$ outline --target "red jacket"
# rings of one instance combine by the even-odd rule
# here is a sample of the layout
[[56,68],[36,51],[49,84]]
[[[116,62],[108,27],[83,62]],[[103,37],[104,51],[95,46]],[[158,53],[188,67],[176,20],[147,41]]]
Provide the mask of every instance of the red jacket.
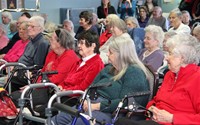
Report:
[[106,44],[106,41],[113,35],[107,30],[101,34],[99,38],[100,46],[102,46],[105,42]]
[[76,66],[76,70],[77,69],[75,72],[71,73],[65,78],[64,82],[61,83],[61,86],[66,90],[82,90],[84,91],[93,81],[96,76],[104,67],[104,65],[99,55],[98,54],[96,55],[84,63],[86,64],[79,68],[81,61],[78,62]]
[[178,74],[177,79],[175,79],[175,75],[173,72],[169,71],[166,75],[162,84],[162,85],[157,94],[153,99],[153,100],[148,103],[147,107],[148,109],[151,105],[155,105],[158,109],[163,109],[173,114],[173,124],[188,124],[186,125],[193,124],[200,125],[200,68],[194,64],[190,64],[184,68],[182,66]]
[[[47,71],[58,71],[58,74],[48,75],[49,80],[53,83],[57,84],[57,85],[61,83],[68,74],[73,70],[73,66],[79,59],[78,57],[73,50],[66,50],[63,54],[59,56],[54,52],[53,51],[49,52],[46,58],[45,64],[42,70],[42,72]],[[40,77],[38,81],[42,80],[41,79],[41,77]]]

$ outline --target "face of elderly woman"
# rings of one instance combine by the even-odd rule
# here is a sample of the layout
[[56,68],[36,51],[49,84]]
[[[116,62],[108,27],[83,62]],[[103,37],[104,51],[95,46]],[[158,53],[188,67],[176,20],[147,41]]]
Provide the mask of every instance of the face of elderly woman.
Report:
[[146,32],[145,34],[144,45],[145,43],[145,48],[147,48],[147,50],[150,50],[158,46],[158,41],[157,41],[153,38],[153,34],[150,32]]
[[123,31],[118,28],[119,27],[113,26],[110,28],[112,35],[116,37],[117,36],[121,36],[119,35],[123,34]]
[[95,42],[94,44],[93,42],[92,45],[88,47],[87,47],[85,43],[86,43],[86,40],[79,40],[78,43],[78,47],[79,53],[83,58],[88,56],[94,54],[94,50],[96,46]]
[[176,13],[172,12],[171,12],[169,16],[170,23],[172,27],[177,28],[178,28],[181,23],[181,19],[178,17]]
[[61,46],[59,42],[58,41],[57,42],[58,38],[55,32],[54,32],[51,38],[49,39],[50,43],[50,48],[57,54],[59,54],[55,52],[61,47]]
[[27,27],[25,23],[22,23],[19,27],[19,35],[22,40],[27,40],[29,38],[27,30]]
[[115,67],[116,70],[117,68],[116,62],[117,58],[117,53],[111,49],[110,48],[107,54],[109,63],[110,63],[114,66],[112,67]]
[[176,55],[172,53],[173,52],[169,50],[168,52],[170,53],[166,56],[166,60],[168,63],[168,67],[172,72],[177,73],[180,69],[180,68],[182,65],[183,59],[180,55]]
[[33,21],[29,21],[28,24],[28,35],[32,38],[36,37],[41,31],[41,28],[38,24],[38,23],[32,20]]
[[80,18],[79,21],[80,26],[85,27],[83,26],[88,25],[89,21],[86,21],[85,18]]

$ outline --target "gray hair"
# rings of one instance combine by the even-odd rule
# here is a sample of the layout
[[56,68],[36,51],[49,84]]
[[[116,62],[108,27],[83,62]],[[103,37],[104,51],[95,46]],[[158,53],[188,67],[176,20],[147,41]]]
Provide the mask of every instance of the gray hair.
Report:
[[29,20],[29,21],[33,21],[39,25],[42,29],[41,33],[43,30],[44,32],[45,27],[44,29],[44,23],[45,21],[43,17],[39,16],[35,15],[37,16],[32,16]]
[[113,22],[114,21],[120,19],[118,15],[114,14],[109,14],[106,18],[109,22]]
[[164,33],[161,27],[159,26],[154,25],[150,25],[148,26],[144,29],[146,33],[147,32],[150,32],[153,36],[153,38],[159,42],[159,47],[161,47],[163,43],[164,37]]
[[70,49],[74,49],[74,39],[68,31],[64,29],[56,29],[55,32],[58,39],[57,40],[59,44],[63,47],[68,50]]
[[125,20],[125,22],[130,21],[137,26],[136,27],[136,28],[140,28],[138,21],[135,17],[127,17]]
[[139,59],[136,52],[134,41],[130,37],[126,35],[122,35],[112,40],[109,46],[109,49],[112,50],[117,53],[117,60],[116,60],[118,68],[119,68],[118,71],[119,71],[113,78],[114,80],[118,80],[123,76],[127,69],[129,65],[136,65],[143,70],[147,77],[147,72],[145,67],[141,61]]
[[182,15],[184,14],[188,14],[189,18],[190,21],[191,19],[190,13],[186,10],[182,10],[184,11],[181,11]]
[[13,19],[12,14],[10,12],[4,11],[6,12],[2,12],[2,16],[8,17],[10,20],[11,22]]
[[200,44],[196,38],[191,35],[185,34],[178,34],[172,37],[167,40],[166,46],[171,49],[172,53],[176,55],[182,56],[184,61],[182,62],[185,64],[194,64],[192,63],[198,64],[200,59]]
[[175,9],[173,9],[170,13],[169,15],[172,13],[176,14],[179,19],[183,18],[182,17],[182,12],[177,8]]
[[73,32],[74,30],[74,25],[72,21],[68,19],[66,19],[63,21],[63,25],[65,23],[69,23],[72,28]]
[[113,26],[114,26],[121,30],[124,34],[125,33],[127,32],[127,27],[125,22],[123,21],[125,20],[119,19],[116,20],[111,22],[110,23],[111,28]]

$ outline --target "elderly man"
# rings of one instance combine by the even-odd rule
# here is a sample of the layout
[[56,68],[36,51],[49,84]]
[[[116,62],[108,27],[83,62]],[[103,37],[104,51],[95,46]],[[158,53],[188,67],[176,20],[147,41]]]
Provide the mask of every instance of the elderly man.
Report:
[[161,7],[157,6],[155,6],[153,10],[152,16],[149,20],[147,24],[147,26],[150,25],[155,25],[160,26],[163,30],[164,31],[166,32],[168,29],[168,22],[166,18],[162,16],[162,11]]
[[[40,16],[34,16],[30,18],[28,24],[28,34],[31,40],[27,45],[23,54],[18,61],[20,63],[22,63],[26,65],[27,66],[31,66],[36,65],[43,66],[46,56],[48,52],[49,44],[49,42],[45,40],[42,34],[42,33],[44,30],[44,18]],[[19,88],[24,86],[27,84],[27,80],[28,79],[24,78],[24,73],[23,71],[19,71],[17,74],[17,76],[14,76],[11,80],[12,87],[12,91],[19,90]]]
[[200,43],[200,25],[196,26],[193,30],[192,35],[197,38]]
[[171,29],[170,27],[169,31],[173,31],[177,33],[178,34],[183,34],[181,33],[190,34],[191,31],[189,26],[182,23],[182,14],[180,10],[179,9],[175,9],[171,11],[169,15],[170,25],[171,23]]
[[75,34],[74,29],[74,25],[72,21],[67,19],[66,18],[63,22],[63,28],[67,30],[72,36],[74,39]]

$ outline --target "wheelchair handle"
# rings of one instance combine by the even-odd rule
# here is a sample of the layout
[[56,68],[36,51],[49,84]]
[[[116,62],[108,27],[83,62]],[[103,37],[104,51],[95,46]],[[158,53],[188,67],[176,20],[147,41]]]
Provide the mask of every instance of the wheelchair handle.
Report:
[[32,65],[34,66],[23,67],[19,67],[16,69],[23,70],[38,70],[42,68],[44,66],[36,65]]
[[53,107],[57,108],[56,109],[66,113],[68,113],[73,116],[75,117],[79,117],[80,116],[80,112],[78,110],[67,105],[55,102],[53,105]]
[[113,84],[110,82],[107,83],[97,84],[98,85],[94,84],[96,85],[92,85],[88,88],[91,89],[102,88],[111,86]]

